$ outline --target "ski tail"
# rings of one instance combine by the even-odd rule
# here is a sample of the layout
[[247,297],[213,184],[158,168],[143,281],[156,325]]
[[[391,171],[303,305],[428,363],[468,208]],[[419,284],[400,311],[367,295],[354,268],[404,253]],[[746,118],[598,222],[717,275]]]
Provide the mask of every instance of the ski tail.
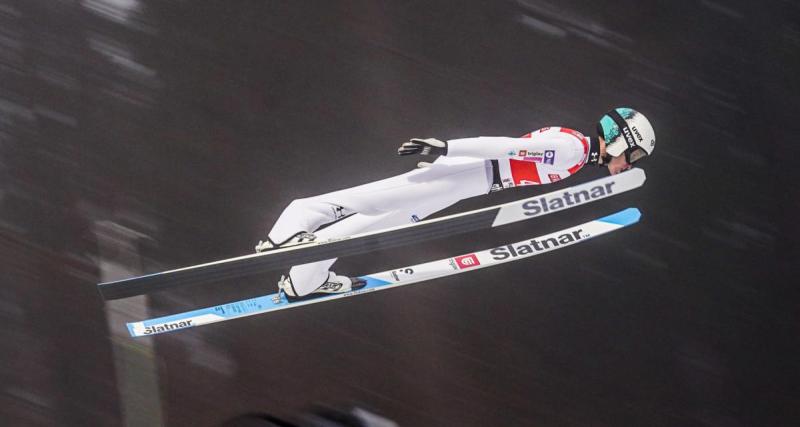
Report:
[[636,223],[640,220],[641,214],[637,208],[628,208],[613,214],[591,221],[542,236],[454,257],[403,267],[397,269],[361,276],[367,283],[366,287],[346,293],[330,295],[310,300],[289,303],[283,295],[273,294],[146,320],[127,324],[131,337],[148,336],[280,310],[293,308],[390,288],[407,285],[471,271],[523,259],[564,248],[620,229]]

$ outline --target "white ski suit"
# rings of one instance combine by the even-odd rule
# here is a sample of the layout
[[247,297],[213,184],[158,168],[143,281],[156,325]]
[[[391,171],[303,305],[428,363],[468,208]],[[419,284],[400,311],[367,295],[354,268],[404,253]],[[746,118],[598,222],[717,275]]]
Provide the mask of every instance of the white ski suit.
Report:
[[[578,132],[567,128],[547,127],[518,138],[502,137],[480,137],[449,140],[447,156],[439,156],[430,166],[378,181],[313,197],[294,200],[283,212],[269,233],[268,238],[279,246],[300,232],[312,232],[321,240],[387,228],[421,220],[464,199],[515,186],[546,184],[563,179],[575,173],[587,162],[589,155],[589,139]],[[307,295],[326,282],[329,269],[336,259],[331,259],[291,267],[289,274],[294,290],[298,296]],[[319,230],[325,224],[331,224]]]

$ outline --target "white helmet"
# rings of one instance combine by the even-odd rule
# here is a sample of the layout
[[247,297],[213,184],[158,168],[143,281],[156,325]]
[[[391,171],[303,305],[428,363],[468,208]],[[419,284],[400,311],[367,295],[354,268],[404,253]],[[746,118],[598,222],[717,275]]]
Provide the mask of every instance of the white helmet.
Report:
[[597,125],[597,134],[605,140],[607,155],[615,157],[625,154],[626,161],[630,164],[653,153],[655,142],[655,136],[653,128],[647,118],[642,114],[630,108],[620,107],[610,111],[601,118]]

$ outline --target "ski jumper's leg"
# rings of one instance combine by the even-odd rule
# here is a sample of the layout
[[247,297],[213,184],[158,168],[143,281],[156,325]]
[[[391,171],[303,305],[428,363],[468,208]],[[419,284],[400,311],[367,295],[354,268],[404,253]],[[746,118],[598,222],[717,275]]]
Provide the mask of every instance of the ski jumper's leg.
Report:
[[428,198],[449,197],[439,191],[454,191],[458,195],[464,194],[461,199],[487,193],[487,181],[491,182],[491,171],[488,161],[462,157],[447,157],[441,156],[429,167],[411,171],[404,174],[362,185],[321,195],[292,201],[282,213],[268,234],[268,238],[277,245],[284,243],[300,232],[313,232],[323,225],[338,221],[356,212],[367,215],[374,216],[409,208],[426,203]]
[[[490,162],[478,159],[441,157],[428,168],[416,170],[394,177],[352,188],[292,202],[283,213],[269,234],[270,239],[276,242],[290,238],[299,231],[315,232],[319,240],[378,230],[417,221],[433,214],[464,199],[488,193],[492,183]],[[290,274],[292,283],[299,296],[310,293],[323,284],[328,277],[328,270],[336,259],[331,259],[292,267]],[[336,221],[333,207],[340,207],[342,215],[350,215],[318,231],[315,230],[322,225]]]

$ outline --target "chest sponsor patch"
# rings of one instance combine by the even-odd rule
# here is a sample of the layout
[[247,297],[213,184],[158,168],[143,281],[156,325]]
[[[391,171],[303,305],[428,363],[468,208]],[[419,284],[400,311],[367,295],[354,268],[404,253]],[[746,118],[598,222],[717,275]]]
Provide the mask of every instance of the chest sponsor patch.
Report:
[[546,150],[544,153],[544,158],[543,163],[552,165],[554,164],[555,156],[555,151],[553,150]]
[[542,157],[543,153],[540,151],[520,150],[519,150],[517,154],[517,156],[522,157]]

